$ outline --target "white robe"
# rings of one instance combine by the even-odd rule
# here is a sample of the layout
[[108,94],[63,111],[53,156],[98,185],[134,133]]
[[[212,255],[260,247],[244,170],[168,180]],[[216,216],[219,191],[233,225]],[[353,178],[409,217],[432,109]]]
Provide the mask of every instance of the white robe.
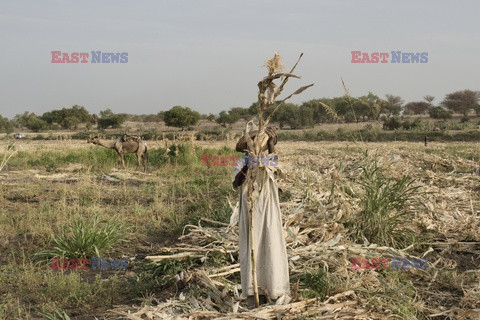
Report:
[[[278,195],[278,189],[275,177],[275,172],[279,167],[263,167],[258,170],[255,189],[257,196],[254,206],[254,234],[257,274],[257,282],[260,294],[268,294],[272,300],[290,292],[290,287],[287,254]],[[253,289],[251,263],[251,255],[249,235],[248,189],[248,179],[241,186],[239,205],[239,257],[241,273],[242,297],[253,295]],[[234,171],[236,175],[242,167],[237,164]],[[265,288],[267,292],[262,289]]]

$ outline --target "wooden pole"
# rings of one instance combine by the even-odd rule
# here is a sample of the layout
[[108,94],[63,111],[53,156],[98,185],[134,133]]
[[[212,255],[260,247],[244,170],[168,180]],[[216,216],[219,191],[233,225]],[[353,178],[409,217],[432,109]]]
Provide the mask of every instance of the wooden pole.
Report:
[[258,168],[251,165],[250,161],[252,156],[255,156],[255,144],[258,138],[258,134],[255,138],[255,142],[251,138],[248,132],[246,132],[246,138],[248,150],[249,158],[248,156],[249,161],[248,180],[247,178],[248,186],[248,196],[247,203],[248,201],[249,221],[249,238],[251,259],[252,277],[254,296],[255,303],[255,307],[258,308],[259,306],[259,299],[257,279],[256,266],[256,257],[254,237],[254,205],[255,201],[254,196],[254,183],[256,179],[257,175]]

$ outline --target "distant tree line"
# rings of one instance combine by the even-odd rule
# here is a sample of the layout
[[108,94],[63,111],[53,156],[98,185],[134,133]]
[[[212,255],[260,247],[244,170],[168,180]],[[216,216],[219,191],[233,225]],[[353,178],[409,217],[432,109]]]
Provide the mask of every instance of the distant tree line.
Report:
[[[452,117],[454,112],[463,115],[463,121],[468,120],[469,113],[473,111],[480,117],[480,91],[464,90],[450,93],[436,106],[433,102],[435,98],[429,95],[425,96],[423,101],[416,101],[405,103],[401,97],[387,94],[384,99],[370,92],[366,95],[358,97],[345,96],[330,98],[313,99],[299,104],[288,103],[281,105],[273,115],[271,119],[281,128],[299,129],[313,127],[317,124],[336,121],[347,122],[359,122],[375,120],[383,120],[385,129],[392,130],[401,127],[399,115],[428,115],[433,118],[445,120]],[[133,115],[124,113],[116,114],[110,109],[103,110],[97,115],[91,114],[82,106],[75,105],[69,108],[58,109],[46,112],[42,116],[27,112],[15,116],[12,121],[0,116],[0,132],[12,132],[17,128],[26,128],[35,132],[46,130],[58,130],[62,129],[75,130],[82,124],[89,130],[94,124],[99,129],[120,128],[125,121],[147,122],[157,122],[164,121],[166,125],[184,129],[196,125],[200,119],[214,121],[225,127],[233,124],[241,119],[248,120],[257,114],[257,104],[254,103],[247,107],[235,107],[220,112],[218,116],[201,114],[185,106],[175,106],[167,111],[162,111],[156,114]],[[273,105],[267,114],[272,112],[279,105]]]
[[14,130],[14,128],[13,123],[6,118],[0,115],[0,132],[12,133]]
[[[359,122],[375,120],[380,120],[387,124],[386,128],[399,128],[399,115],[428,115],[432,118],[445,120],[452,117],[454,112],[462,114],[465,119],[472,110],[480,117],[480,91],[464,90],[448,94],[442,102],[436,107],[433,103],[434,97],[428,95],[424,97],[424,101],[417,101],[405,103],[401,97],[389,94],[383,99],[370,92],[366,95],[357,97],[344,96],[340,97],[315,99],[304,102],[299,105],[288,103],[280,106],[272,118],[282,129],[286,127],[297,129],[312,127],[317,124],[335,121],[350,122]],[[236,107],[226,111],[221,111],[216,121],[223,126],[230,125],[241,119],[248,119],[257,114],[256,103],[247,108]],[[335,117],[324,105],[329,106],[335,111]],[[277,106],[272,106],[271,111]],[[407,122],[405,126],[410,126]]]
[[26,128],[34,132],[40,132],[46,130],[76,130],[82,124],[89,130],[95,123],[98,128],[120,128],[126,119],[125,115],[119,114],[115,114],[109,109],[100,112],[100,117],[94,114],[90,114],[86,108],[82,106],[75,105],[70,108],[65,108],[52,110],[40,115],[30,112],[26,112],[16,115],[10,122],[7,118],[0,117],[0,131],[9,133],[14,131],[15,128],[20,129]]

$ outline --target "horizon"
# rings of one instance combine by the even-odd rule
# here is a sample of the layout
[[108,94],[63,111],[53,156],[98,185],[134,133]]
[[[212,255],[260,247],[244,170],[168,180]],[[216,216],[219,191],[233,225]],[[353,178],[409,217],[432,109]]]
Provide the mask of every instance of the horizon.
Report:
[[[284,96],[303,85],[315,83],[313,87],[289,102],[298,104],[312,99],[344,95],[341,77],[354,97],[365,95],[370,91],[384,99],[386,94],[398,95],[406,102],[421,101],[425,95],[433,95],[436,106],[449,93],[463,89],[478,90],[475,67],[480,46],[480,32],[476,27],[476,17],[480,4],[473,2],[460,5],[448,2],[428,1],[421,2],[405,1],[400,5],[379,1],[370,1],[368,6],[352,1],[337,3],[310,0],[299,3],[284,1],[241,2],[236,0],[228,3],[217,0],[198,2],[190,0],[179,3],[166,1],[146,1],[141,4],[115,1],[95,2],[25,1],[20,2],[9,0],[0,3],[0,38],[3,43],[0,84],[0,114],[10,119],[27,111],[41,115],[47,111],[79,105],[96,114],[108,108],[117,113],[140,114],[156,114],[177,105],[186,106],[202,114],[215,114],[233,107],[247,107],[257,100],[257,82],[265,76],[264,60],[279,51],[287,70],[295,63],[300,53],[305,53],[295,72],[303,79],[291,79],[284,92]],[[128,53],[128,63],[52,63],[52,50],[69,53],[99,51],[106,53]],[[401,51],[407,53],[428,53],[428,63],[352,63],[352,50],[367,53]]]

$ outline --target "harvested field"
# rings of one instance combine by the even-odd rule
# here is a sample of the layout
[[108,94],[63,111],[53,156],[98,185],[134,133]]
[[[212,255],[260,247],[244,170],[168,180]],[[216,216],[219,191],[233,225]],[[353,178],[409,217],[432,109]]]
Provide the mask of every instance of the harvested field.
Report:
[[[480,319],[480,180],[478,160],[479,143],[432,143],[426,148],[421,143],[283,142],[278,143],[279,160],[287,175],[279,181],[281,205],[289,258],[292,291],[289,303],[248,310],[244,301],[239,300],[239,268],[237,258],[237,228],[229,219],[237,199],[230,182],[231,167],[201,167],[201,153],[236,154],[226,142],[197,142],[180,146],[176,154],[166,154],[162,142],[148,142],[152,155],[148,173],[134,172],[134,157],[126,157],[129,164],[126,170],[115,170],[116,159],[114,154],[82,142],[68,141],[23,141],[15,145],[17,150],[0,173],[0,283],[0,319],[42,319],[42,315],[64,312],[74,319],[184,319]],[[50,262],[37,255],[55,248],[52,236],[60,234],[75,221],[92,222],[96,216],[103,225],[118,225],[119,240],[101,254],[106,257],[130,259],[127,271],[71,270],[52,270]],[[394,257],[428,259],[428,269],[352,269],[351,257],[371,259]],[[402,203],[391,190],[403,190],[407,196]],[[375,233],[368,217],[379,220],[380,230]],[[368,198],[370,188],[384,197]],[[2,141],[0,159],[5,155],[7,143]],[[391,219],[381,220],[377,212],[383,212]],[[406,178],[405,185],[396,184]]]

